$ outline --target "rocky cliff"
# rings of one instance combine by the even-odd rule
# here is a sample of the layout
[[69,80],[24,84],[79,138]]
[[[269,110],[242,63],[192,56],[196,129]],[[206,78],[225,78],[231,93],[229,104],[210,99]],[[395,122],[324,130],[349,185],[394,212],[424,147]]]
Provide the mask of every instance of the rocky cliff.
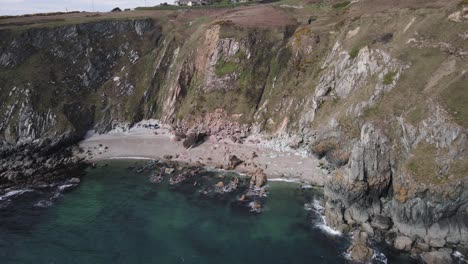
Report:
[[[200,11],[158,13],[147,18],[105,19],[50,25],[11,27],[0,30],[0,132],[2,163],[0,170],[3,184],[33,181],[38,174],[43,175],[43,161],[83,138],[88,129],[103,133],[118,125],[125,124],[129,126],[142,119],[155,118],[181,129],[202,128],[212,135],[228,136],[239,142],[249,133],[257,133],[276,141],[278,148],[297,148],[327,160],[332,170],[325,187],[327,221],[332,227],[345,231],[365,232],[366,236],[357,234],[351,252],[355,260],[366,261],[373,254],[361,254],[375,241],[385,241],[430,263],[450,260],[453,250],[465,252],[468,245],[468,154],[467,150],[468,104],[468,48],[466,24],[461,4],[456,1],[436,1],[429,5],[417,1],[399,2],[389,9],[382,1],[363,1],[341,5],[319,0],[296,6],[278,4],[204,13]],[[75,162],[71,156],[60,156],[60,162]],[[51,161],[49,167],[60,166]]]

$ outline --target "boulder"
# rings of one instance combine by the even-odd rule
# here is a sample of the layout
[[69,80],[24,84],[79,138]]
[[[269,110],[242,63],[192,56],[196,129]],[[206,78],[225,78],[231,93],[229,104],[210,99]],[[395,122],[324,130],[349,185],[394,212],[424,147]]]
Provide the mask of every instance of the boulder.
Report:
[[165,168],[164,172],[167,174],[170,174],[174,172],[176,170],[173,168]]
[[267,176],[262,169],[257,169],[253,175],[251,177],[250,184],[250,188],[260,188],[266,184],[267,182]]
[[353,204],[351,207],[346,210],[344,215],[346,220],[349,222],[353,222],[354,221],[359,223],[363,223],[367,221],[369,219],[369,215],[367,210],[368,209],[364,207],[357,204]]
[[214,185],[217,187],[222,188],[226,185],[221,181],[216,184]]
[[370,224],[374,227],[383,230],[388,230],[392,225],[392,221],[390,217],[388,217],[380,215],[376,215],[373,219],[372,223]]
[[364,231],[371,236],[374,236],[374,231],[370,224],[366,222],[367,223],[364,223],[361,225],[363,230]]
[[224,164],[224,168],[228,170],[232,170],[236,168],[236,167],[242,163],[243,163],[243,161],[239,159],[236,155],[228,155],[225,159]]
[[403,236],[399,236],[395,239],[394,246],[395,248],[399,250],[407,251],[411,250],[411,247],[413,242],[409,237]]
[[186,148],[193,148],[199,145],[204,142],[207,136],[207,134],[203,132],[191,132],[193,133],[189,133],[183,142],[183,146]]
[[348,250],[350,254],[352,260],[361,263],[367,263],[371,260],[374,253],[373,249],[369,248],[366,244],[362,242],[357,242],[359,243],[352,244]]
[[80,183],[80,179],[75,177],[73,179],[72,177],[69,181],[69,183],[74,184],[79,184]]
[[422,254],[421,255],[422,260],[424,263],[431,264],[449,264],[453,263],[453,261],[451,255],[448,251],[439,250],[439,251],[426,252]]
[[163,158],[167,160],[169,160],[173,158],[173,156],[171,155],[164,155]]
[[367,263],[371,260],[374,253],[372,249],[368,247],[368,235],[366,232],[358,231],[360,230],[355,230],[352,237],[353,239],[351,246],[347,249],[347,251],[350,255],[352,260],[356,262],[363,263]]

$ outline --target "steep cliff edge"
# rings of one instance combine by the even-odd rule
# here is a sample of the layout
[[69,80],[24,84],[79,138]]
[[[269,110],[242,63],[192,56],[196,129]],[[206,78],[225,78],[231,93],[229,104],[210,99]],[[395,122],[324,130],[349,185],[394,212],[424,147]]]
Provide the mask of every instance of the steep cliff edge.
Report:
[[[369,253],[359,260],[357,249],[370,247],[370,240],[383,240],[399,249],[421,256],[428,263],[449,259],[453,250],[465,252],[468,246],[468,154],[467,150],[468,104],[468,48],[466,24],[462,12],[463,5],[456,1],[434,1],[431,6],[411,1],[396,4],[388,10],[381,1],[362,1],[344,5],[311,2],[295,6],[281,4],[249,7],[231,10],[170,12],[151,14],[146,18],[100,20],[33,27],[27,26],[0,30],[0,97],[1,183],[8,185],[33,181],[51,168],[40,165],[59,149],[73,145],[91,129],[103,133],[120,124],[131,125],[143,119],[155,118],[181,129],[202,128],[212,135],[228,136],[239,142],[249,133],[258,133],[277,142],[277,147],[300,149],[326,159],[333,170],[325,186],[327,223],[333,227],[347,232],[356,230],[368,233],[365,239],[360,235],[351,251],[356,260],[366,261]],[[69,156],[61,157],[62,162],[76,162]]]

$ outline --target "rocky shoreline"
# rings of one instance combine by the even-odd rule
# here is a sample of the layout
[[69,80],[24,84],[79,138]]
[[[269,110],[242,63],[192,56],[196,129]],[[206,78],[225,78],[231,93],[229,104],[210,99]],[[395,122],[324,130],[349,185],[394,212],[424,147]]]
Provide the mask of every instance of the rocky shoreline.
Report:
[[80,150],[78,146],[74,144],[77,140],[73,137],[63,136],[53,140],[49,139],[43,139],[32,142],[19,143],[14,146],[4,142],[0,147],[0,158],[2,162],[0,168],[0,191],[14,187],[24,188],[37,186],[59,182],[72,178],[81,177],[80,173],[87,165],[83,158],[79,157],[77,154]]
[[[255,212],[261,212],[265,200],[267,176],[265,171],[268,167],[264,161],[258,160],[258,155],[264,155],[265,148],[257,149],[258,153],[238,151],[249,146],[247,140],[254,141],[246,137],[245,147],[238,141],[227,145],[222,157],[198,159],[207,152],[198,153],[193,151],[206,149],[210,152],[214,151],[213,146],[219,144],[227,144],[221,139],[216,140],[214,145],[207,132],[183,132],[154,123],[150,126],[143,122],[134,133],[114,135],[120,143],[128,137],[146,138],[147,142],[158,138],[168,143],[169,148],[181,147],[185,153],[166,152],[167,148],[152,149],[152,157],[157,157],[162,161],[150,161],[141,167],[131,168],[138,172],[152,172],[149,181],[156,184],[166,180],[174,190],[187,188],[199,190],[205,196],[231,200],[233,205]],[[355,163],[360,161],[359,150],[354,150],[350,158],[348,177],[365,172],[367,181],[371,182],[370,189],[363,193],[358,185],[343,184],[322,171],[321,167],[328,167],[329,172],[334,176],[341,170],[333,170],[333,165],[324,165],[321,160],[316,167],[322,172],[321,177],[329,180],[325,185],[325,200],[323,212],[328,225],[343,233],[351,233],[353,240],[347,251],[351,259],[358,262],[368,262],[374,260],[377,249],[374,245],[383,242],[402,252],[408,252],[415,258],[419,258],[428,263],[464,263],[462,249],[450,247],[450,242],[439,240],[426,241],[415,239],[400,233],[396,228],[393,218],[386,215],[385,202],[390,178],[381,177],[390,171],[384,157],[388,152],[385,147],[385,138],[369,128],[369,136],[364,136],[373,143],[364,145],[365,153],[371,157],[380,156],[379,163],[368,163],[363,167],[356,167]],[[36,144],[26,144],[15,147],[2,147],[2,156],[6,162],[2,164],[4,181],[2,191],[5,198],[16,196],[15,190],[53,188],[59,193],[75,187],[79,184],[81,175],[73,171],[82,171],[85,166],[94,166],[95,161],[111,158],[126,158],[112,151],[116,144],[106,145],[106,135],[90,137],[81,142],[80,146],[63,144],[64,140],[58,140],[51,143],[46,140]],[[230,169],[248,174],[245,180],[230,176],[219,179],[214,175],[225,175]],[[312,178],[296,177],[299,181],[318,186]],[[221,169],[216,173],[205,168],[210,167]],[[268,160],[282,163],[280,157]],[[379,175],[378,181],[373,181],[373,175]],[[348,205],[342,205],[351,201],[357,201]],[[246,152],[249,159],[244,159]],[[136,152],[143,151],[137,147]],[[284,180],[292,179],[285,176]],[[357,189],[347,189],[351,186]],[[32,157],[28,153],[35,153]],[[372,152],[382,153],[377,155]]]
[[260,168],[253,176],[241,175],[234,172],[204,167],[200,165],[196,166],[167,160],[151,160],[142,165],[127,168],[139,173],[151,173],[148,180],[153,184],[160,184],[167,181],[170,190],[188,193],[198,193],[201,197],[205,197],[220,201],[227,201],[232,207],[244,208],[252,212],[260,213],[266,200],[267,188],[267,180],[266,176]]

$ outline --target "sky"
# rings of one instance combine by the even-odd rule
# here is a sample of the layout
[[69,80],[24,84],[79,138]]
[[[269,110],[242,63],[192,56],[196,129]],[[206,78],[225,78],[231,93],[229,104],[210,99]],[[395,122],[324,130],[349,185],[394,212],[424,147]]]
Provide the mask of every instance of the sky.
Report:
[[0,0],[0,15],[16,15],[47,12],[66,11],[93,11],[93,1],[94,3],[94,11],[106,12],[111,10],[116,7],[120,7],[121,9],[128,8],[134,8],[138,6],[145,6],[145,1],[147,6],[154,6],[164,2],[172,3],[174,0],[99,0]]

